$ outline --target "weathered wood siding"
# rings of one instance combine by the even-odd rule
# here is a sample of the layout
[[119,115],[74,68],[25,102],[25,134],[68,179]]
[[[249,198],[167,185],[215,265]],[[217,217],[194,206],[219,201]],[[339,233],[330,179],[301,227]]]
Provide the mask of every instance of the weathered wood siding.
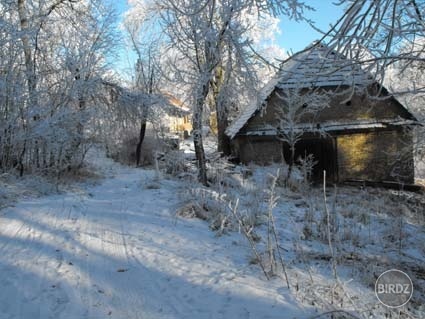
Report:
[[242,163],[247,164],[251,162],[258,164],[263,165],[269,164],[275,162],[282,162],[283,150],[282,143],[274,137],[260,137],[238,136],[233,141],[233,147],[234,155],[239,158]]
[[[404,118],[410,118],[411,116],[401,104],[392,97],[376,99],[369,96],[363,92],[354,93],[351,97],[351,92],[346,88],[322,88],[323,91],[334,93],[329,107],[325,108],[318,114],[314,116],[314,119],[308,118],[304,119],[306,123],[314,123],[337,122],[341,123],[359,120],[374,120],[378,121],[395,119],[399,117]],[[251,131],[268,126],[276,126],[278,122],[279,111],[284,107],[281,97],[284,93],[278,90],[277,94],[275,90],[268,99],[266,105],[263,110],[250,119],[245,126],[241,129],[241,133]],[[371,87],[368,91],[374,91]]]
[[411,146],[412,140],[412,133],[393,130],[394,131],[383,131],[359,133],[340,135],[337,138],[338,171],[339,177],[339,181],[353,180],[382,181],[392,181],[410,183],[414,182],[413,158]]
[[[312,144],[311,137],[305,137],[298,146],[297,154],[306,154],[309,149],[318,162],[313,175],[315,179],[321,176],[323,170],[327,170],[329,178],[335,181],[360,180],[381,182],[390,181],[409,183],[414,183],[414,170],[412,146],[412,134],[395,127],[391,127],[380,131],[371,129],[362,131],[331,132],[331,139],[334,143],[328,143],[318,140]],[[363,120],[380,122],[385,120],[412,119],[411,114],[395,99],[391,97],[378,99],[370,97],[376,88],[372,86],[369,90],[370,95],[359,92],[352,95],[345,88],[323,88],[323,90],[332,90],[341,94],[333,96],[330,107],[324,109],[313,118],[306,118],[303,122],[311,124],[336,123],[355,123]],[[283,102],[278,95],[275,90],[267,100],[265,108],[253,116],[245,125],[234,139],[236,155],[242,163],[254,162],[258,164],[267,164],[273,162],[281,162],[283,158],[282,153],[287,153],[282,143],[273,136],[262,136],[248,135],[262,129],[266,129],[277,125],[278,110],[284,107]]]
[[[386,131],[375,131],[359,133],[350,133],[335,136],[335,150],[332,146],[332,139],[327,139],[322,141],[309,139],[301,141],[297,146],[296,157],[307,154],[309,150],[315,157],[317,163],[312,176],[313,180],[320,180],[324,170],[327,170],[328,180],[337,181],[360,180],[380,182],[389,181],[402,182],[410,184],[414,184],[414,176],[412,146],[412,132],[397,130],[388,130]],[[266,165],[274,162],[281,163],[285,157],[288,157],[289,148],[272,136],[238,136],[233,141],[233,147],[234,155],[239,158],[242,163],[247,164],[252,162],[261,165]]]

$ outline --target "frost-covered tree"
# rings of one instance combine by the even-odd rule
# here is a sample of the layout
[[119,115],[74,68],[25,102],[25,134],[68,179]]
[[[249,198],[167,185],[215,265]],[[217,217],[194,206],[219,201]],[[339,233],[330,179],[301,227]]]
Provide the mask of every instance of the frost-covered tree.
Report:
[[[394,62],[387,70],[387,75],[385,83],[390,89],[391,92],[393,92],[408,105],[410,110],[422,121],[425,120],[425,51],[418,55],[419,59],[415,61],[407,60],[408,61],[402,60]],[[425,44],[425,38],[417,38],[414,43],[409,43],[400,50],[403,52],[410,52],[420,50]]]
[[[416,118],[423,126],[416,126],[414,130],[414,138],[413,149],[415,158],[417,163],[422,162],[422,165],[417,165],[419,176],[423,178],[424,170],[423,163],[425,163],[425,130],[423,124],[425,124],[425,61],[402,61],[404,60],[393,63],[386,71],[385,84],[389,89],[402,103],[408,107],[409,111],[413,113]],[[425,38],[418,38],[415,42],[414,46],[422,46],[425,41]],[[410,43],[407,47],[401,50],[412,51],[411,45]],[[425,59],[425,51],[422,55]],[[407,148],[410,153],[411,149]]]
[[[161,118],[165,116],[167,110],[170,106],[168,99],[161,94],[154,94],[148,93],[136,87],[123,87],[116,82],[103,81],[104,101],[97,109],[98,115],[92,119],[91,126],[99,128],[98,135],[106,147],[107,151],[107,155],[123,161],[129,164],[134,159],[137,165],[142,164],[142,154],[141,149],[146,130],[147,121],[154,127],[155,131],[159,131],[161,127]],[[123,149],[126,154],[119,155]],[[150,156],[153,154],[144,154]]]
[[80,165],[86,144],[86,123],[100,99],[98,92],[102,77],[106,76],[106,56],[110,50],[114,34],[112,30],[114,18],[111,10],[103,1],[67,0],[20,0],[18,1],[2,1],[0,5],[1,16],[0,31],[0,93],[2,97],[0,103],[0,169],[6,171],[14,168],[19,170],[22,175],[24,171],[57,172]]
[[[191,100],[193,107],[193,134],[195,150],[199,171],[199,180],[207,186],[206,159],[203,144],[202,130],[204,107],[209,96],[213,95],[217,111],[218,118],[219,134],[224,137],[225,124],[229,105],[227,97],[230,91],[229,86],[231,78],[235,83],[250,82],[253,78],[252,55],[252,39],[247,36],[251,27],[251,23],[245,23],[244,18],[248,15],[257,18],[252,21],[259,22],[265,16],[277,16],[283,14],[299,19],[303,18],[303,10],[309,8],[297,0],[260,0],[228,0],[224,1],[208,0],[199,1],[179,0],[147,0],[139,2],[141,8],[140,15],[147,21],[154,19],[159,22],[158,26],[165,36],[165,42],[168,47],[177,51],[187,62],[185,69],[175,68],[175,72],[179,74],[179,78],[188,83],[191,90]],[[229,75],[238,70],[239,78],[233,78]]]
[[[329,31],[324,34],[323,39],[328,39],[330,48],[344,54],[348,57],[355,60],[369,68],[380,82],[385,81],[385,73],[392,64],[402,62],[404,68],[417,64],[423,64],[425,60],[425,44],[423,40],[425,36],[425,23],[423,15],[425,11],[425,2],[416,0],[341,0],[338,5],[344,5],[346,9],[344,14]],[[415,87],[415,91],[424,90],[425,86]]]
[[313,134],[320,136],[326,136],[326,132],[317,127],[314,120],[321,110],[329,106],[330,98],[329,94],[315,90],[305,90],[294,88],[281,93],[276,93],[282,102],[281,107],[278,111],[276,127],[272,127],[276,130],[276,135],[278,139],[289,146],[290,153],[288,174],[287,178],[289,179],[295,160],[295,155],[296,145],[306,133]]

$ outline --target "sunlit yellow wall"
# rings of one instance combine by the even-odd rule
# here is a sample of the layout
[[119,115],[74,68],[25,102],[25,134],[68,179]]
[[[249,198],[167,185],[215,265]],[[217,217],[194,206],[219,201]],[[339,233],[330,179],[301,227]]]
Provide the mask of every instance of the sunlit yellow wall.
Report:
[[191,124],[190,117],[189,116],[186,116],[182,117],[170,117],[169,121],[170,123],[170,130],[175,133],[183,133],[185,130],[189,132],[192,130],[192,126]]
[[[397,131],[386,131],[384,132],[371,132],[342,135],[337,137],[338,163],[339,181],[350,180],[390,181],[391,180],[403,179],[410,182],[413,178],[413,172],[406,161],[410,158],[405,159],[401,158],[405,152],[408,135],[402,133]],[[402,173],[403,177],[395,177],[394,173]]]
[[341,177],[351,178],[363,176],[367,173],[367,168],[374,155],[374,149],[373,140],[375,136],[372,134],[363,133],[365,134],[360,134],[344,135],[337,138],[337,145],[339,153],[339,164]]

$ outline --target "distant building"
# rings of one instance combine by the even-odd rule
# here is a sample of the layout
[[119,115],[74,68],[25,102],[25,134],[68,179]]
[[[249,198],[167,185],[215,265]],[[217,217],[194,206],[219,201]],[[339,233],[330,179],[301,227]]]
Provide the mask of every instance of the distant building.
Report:
[[175,97],[169,94],[163,93],[168,100],[168,104],[165,110],[165,115],[162,121],[163,125],[167,128],[168,132],[172,134],[175,134],[181,137],[189,136],[192,130],[191,118],[191,114],[190,109],[184,106],[184,103]]
[[[239,115],[226,132],[232,140],[232,152],[243,163],[254,162],[260,164],[288,161],[289,146],[278,139],[277,120],[281,111],[285,106],[281,97],[290,90],[298,90],[305,93],[314,90],[331,94],[330,105],[313,116],[303,118],[297,125],[303,128],[303,137],[295,146],[296,157],[312,154],[316,162],[312,176],[318,180],[326,169],[329,181],[340,182],[354,180],[383,182],[387,181],[409,183],[414,183],[414,168],[411,127],[416,124],[416,119],[399,101],[390,95],[386,89],[378,84],[370,74],[354,62],[330,50],[325,45],[317,44],[287,60],[276,75],[264,88],[258,101],[246,107]],[[318,130],[325,134],[318,135]]]

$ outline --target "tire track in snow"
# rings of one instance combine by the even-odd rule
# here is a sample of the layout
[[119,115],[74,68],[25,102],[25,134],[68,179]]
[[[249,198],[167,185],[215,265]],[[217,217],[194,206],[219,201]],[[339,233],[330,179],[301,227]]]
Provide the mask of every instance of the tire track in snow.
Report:
[[[51,234],[37,228],[39,218],[52,220],[53,232],[58,228],[58,214],[52,213],[52,210],[34,212],[23,208],[20,216],[26,219],[15,233],[14,237],[7,244],[2,246],[2,259],[9,262],[13,267],[8,269],[8,276],[12,277],[15,286],[21,288],[22,299],[16,301],[14,305],[17,309],[14,313],[19,313],[19,318],[58,318],[63,309],[62,305],[67,301],[66,294],[61,290],[61,297],[57,297],[56,294],[49,291],[48,283],[57,273],[52,274],[57,264],[56,259],[49,256],[50,247],[46,247],[47,243],[54,243],[56,238]],[[50,304],[49,308],[53,311],[53,316],[42,312],[41,304]],[[11,243],[16,240],[21,241],[26,245],[18,250]],[[37,276],[32,280],[31,289],[25,289],[28,281],[33,272]],[[18,214],[17,211],[12,211],[11,214]]]
[[[37,269],[45,268],[47,272],[42,273],[41,278],[51,277],[57,274],[58,287],[41,291],[45,286],[38,287],[39,281],[30,281],[36,284],[34,291],[41,294],[34,317],[20,318],[16,308],[26,304],[19,292],[8,290],[19,301],[10,309],[0,303],[0,319],[44,319],[48,318],[79,319],[116,319],[239,318],[267,318],[269,314],[272,297],[257,302],[256,297],[266,296],[269,289],[257,294],[258,289],[264,288],[261,283],[256,287],[256,278],[234,279],[237,275],[232,267],[241,266],[226,259],[222,250],[232,249],[229,243],[223,245],[216,242],[206,225],[196,221],[182,221],[176,224],[169,212],[179,199],[176,192],[182,185],[169,181],[161,181],[159,190],[140,189],[139,180],[150,178],[147,173],[131,169],[118,171],[116,177],[108,179],[98,187],[90,187],[91,196],[84,199],[67,194],[63,211],[44,212],[43,219],[47,226],[60,232],[51,234],[39,234],[37,230],[28,229],[26,224],[13,226],[21,229],[16,236],[26,238],[30,242],[39,240],[51,243],[53,247],[61,247],[61,252],[53,252],[51,259],[39,257]],[[28,257],[24,251],[18,251],[18,259],[37,257],[37,245]],[[37,207],[51,207],[52,199],[36,203]],[[13,245],[5,246],[9,256],[17,252]],[[67,258],[73,258],[73,266],[67,265]],[[17,283],[21,284],[29,277],[21,277]],[[280,318],[276,311],[271,311],[275,318]],[[13,234],[14,228],[9,228],[8,235]],[[70,301],[65,304],[66,298],[64,292]],[[33,215],[30,220],[37,218]],[[17,273],[10,270],[12,275]]]
[[[134,248],[136,241],[127,239],[128,236],[136,237],[136,235],[125,232],[124,222],[128,224],[129,222],[127,218],[120,219],[121,238],[125,251],[126,259],[131,270],[137,272],[136,278],[138,278],[137,286],[139,287],[140,291],[138,295],[141,300],[140,304],[144,309],[147,304],[156,311],[156,315],[152,315],[148,318],[156,318],[159,312],[166,316],[168,312],[174,315],[180,313],[180,310],[173,301],[178,299],[178,294],[175,290],[172,298],[165,298],[164,294],[167,290],[169,283],[159,279],[158,275],[150,276],[151,272],[136,256],[134,252]],[[135,313],[136,318],[146,318],[147,315],[142,316],[139,311]],[[167,300],[167,303],[161,302],[165,300]],[[128,245],[129,240],[132,244]],[[127,231],[130,231],[129,226]],[[130,278],[129,278],[131,280],[135,280]]]
[[107,284],[112,278],[119,278],[114,281],[114,290],[104,288],[110,298],[114,307],[111,311],[113,314],[113,318],[119,318],[146,319],[146,314],[144,313],[145,305],[143,295],[143,287],[141,287],[140,281],[143,276],[130,260],[128,252],[128,248],[121,216],[125,215],[127,210],[124,206],[124,201],[110,202],[110,207],[104,211],[113,216],[117,216],[118,220],[113,219],[114,223],[104,221],[98,224],[100,228],[97,233],[100,234],[101,250],[103,254],[109,262],[105,264],[99,275],[99,285]]
[[[152,244],[155,238],[169,237],[165,233],[173,233],[174,229],[174,224],[170,218],[168,228],[155,220],[164,218],[164,213],[155,213],[150,216],[148,212],[140,213],[140,217],[146,220],[147,224],[154,227],[147,227],[143,230],[144,236],[137,235],[142,231],[140,230],[132,231],[132,227],[126,227],[128,232],[124,232],[124,223],[130,223],[124,219],[121,220],[121,227],[127,255],[130,262],[131,267],[139,270],[143,279],[143,294],[148,298],[147,302],[151,305],[156,307],[157,317],[160,312],[164,317],[168,316],[180,318],[198,317],[199,311],[194,305],[199,292],[194,285],[179,278],[173,279],[174,275],[170,271],[170,266],[176,269],[182,269],[186,266],[177,262],[180,256],[167,252],[167,249],[162,250],[159,243]],[[188,289],[195,293],[194,297],[187,293]],[[138,225],[144,225],[143,221]],[[125,244],[130,241],[131,245]],[[201,316],[205,318],[205,313]],[[154,271],[153,275],[150,274]]]
[[[80,235],[80,240],[81,248],[76,251],[82,261],[81,267],[83,271],[79,273],[79,278],[76,285],[81,302],[84,307],[83,319],[104,318],[105,314],[97,313],[96,305],[100,303],[93,298],[93,291],[97,284],[93,282],[95,280],[92,267],[95,262],[95,256],[93,256],[93,252],[88,252],[88,250],[84,250],[84,248],[92,247],[97,238],[91,234],[94,234],[96,229],[94,224],[88,219],[90,218],[89,214],[82,214],[81,212],[78,222],[78,231]],[[103,265],[99,265],[100,268]]]

